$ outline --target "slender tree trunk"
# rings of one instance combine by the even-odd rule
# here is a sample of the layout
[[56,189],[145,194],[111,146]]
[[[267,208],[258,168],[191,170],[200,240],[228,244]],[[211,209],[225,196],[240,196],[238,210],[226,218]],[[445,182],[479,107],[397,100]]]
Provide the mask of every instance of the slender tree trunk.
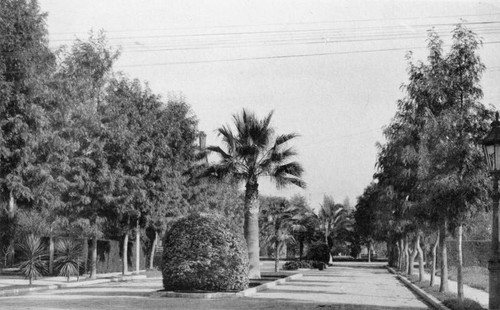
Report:
[[439,292],[447,292],[449,291],[448,274],[448,266],[447,249],[445,241],[446,241],[447,221],[445,218],[440,228],[440,232],[439,239],[440,237],[441,257],[441,279]]
[[275,241],[275,272],[278,272],[279,262],[279,242],[277,241]]
[[438,230],[437,232],[436,239],[432,248],[432,265],[431,270],[430,285],[431,287],[435,285],[436,263],[437,265],[437,249],[439,244],[440,236],[440,231]]
[[368,242],[368,261],[370,264],[371,260],[371,242]]
[[9,194],[9,200],[8,215],[10,219],[14,218],[16,211],[16,205],[14,196],[12,190],[11,190]]
[[151,250],[149,260],[149,269],[153,269],[154,267],[154,258],[156,250],[156,248],[158,240],[158,234],[156,230],[155,229],[155,233],[154,240],[153,241]]
[[415,259],[417,255],[417,250],[416,239],[413,243],[413,247],[410,251],[409,259],[408,274],[411,275],[414,273],[414,269]]
[[304,241],[302,240],[300,240],[299,243],[299,259],[301,262],[303,255],[304,245]]
[[96,279],[97,271],[97,237],[96,235],[92,237],[91,254],[91,268],[90,279]]
[[463,285],[463,265],[462,244],[463,226],[461,222],[458,227],[457,238],[458,236],[457,249],[458,258],[457,279],[457,291],[459,302],[462,303],[464,298]]
[[404,263],[403,264],[404,256],[404,250],[403,239],[401,238],[397,241],[398,251],[398,266],[397,266],[400,271],[402,271]]
[[129,236],[128,232],[126,232],[123,238],[122,253],[122,274],[125,275],[128,271],[128,246]]
[[416,247],[418,255],[419,271],[419,282],[423,281],[424,271],[424,254],[422,249],[420,245],[421,237],[420,233],[417,234]]
[[409,240],[408,236],[405,236],[404,243],[404,247],[405,259],[403,272],[409,273],[408,272],[408,271],[410,264],[410,257]]
[[251,180],[246,185],[245,199],[244,203],[245,207],[244,236],[247,244],[249,260],[249,279],[260,279],[261,276],[260,271],[260,261],[259,254],[260,250],[259,245],[259,212],[258,189],[258,184],[255,180]]
[[140,229],[139,220],[137,220],[136,223],[136,227],[135,231],[136,235],[135,248],[135,272],[138,273],[139,273],[140,269],[140,247],[141,243],[140,238]]
[[54,271],[54,238],[51,231],[49,238],[49,274],[52,275],[53,275]]

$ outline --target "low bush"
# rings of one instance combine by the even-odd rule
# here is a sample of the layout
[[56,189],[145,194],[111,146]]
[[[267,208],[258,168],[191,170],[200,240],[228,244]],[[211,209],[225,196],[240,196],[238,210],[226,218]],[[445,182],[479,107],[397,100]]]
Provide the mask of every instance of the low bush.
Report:
[[236,229],[229,224],[227,220],[218,216],[193,214],[176,222],[166,234],[164,239],[162,264],[163,284],[165,290],[181,290],[230,291],[247,289],[249,284],[248,271],[248,256],[246,244],[241,235],[235,233]]
[[46,274],[47,272],[47,261],[48,256],[45,248],[41,242],[40,238],[30,234],[25,238],[18,244],[18,248],[20,253],[21,260],[20,261],[19,268],[22,274],[29,280],[29,284],[32,285],[32,281]]
[[484,310],[484,308],[477,302],[473,300],[469,299],[464,299],[463,303],[461,305],[457,297],[452,299],[448,299],[444,301],[443,302],[444,305],[449,308],[453,310]]
[[324,243],[316,243],[312,244],[306,256],[306,259],[309,260],[315,261],[319,261],[323,262],[327,264],[329,261],[330,257],[328,249],[328,246]]
[[60,276],[66,277],[68,282],[69,282],[71,276],[76,276],[79,280],[79,275],[80,267],[82,263],[81,254],[82,250],[82,246],[81,242],[75,240],[69,239],[61,239],[56,243],[55,247],[56,253],[55,251],[56,257],[55,262],[56,270],[58,270]]
[[284,264],[282,268],[284,270],[296,270],[300,268],[307,268],[309,269],[313,267],[309,261],[289,261]]

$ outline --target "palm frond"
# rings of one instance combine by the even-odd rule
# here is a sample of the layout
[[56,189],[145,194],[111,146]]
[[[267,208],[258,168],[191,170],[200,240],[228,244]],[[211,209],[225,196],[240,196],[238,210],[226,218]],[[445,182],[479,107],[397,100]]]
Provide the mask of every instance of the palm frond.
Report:
[[276,138],[275,145],[278,146],[286,142],[300,136],[296,133],[291,133],[289,134],[284,134],[280,135]]
[[223,159],[227,159],[231,158],[231,155],[230,155],[223,150],[218,146],[208,146],[206,149],[211,152],[214,152],[220,155]]

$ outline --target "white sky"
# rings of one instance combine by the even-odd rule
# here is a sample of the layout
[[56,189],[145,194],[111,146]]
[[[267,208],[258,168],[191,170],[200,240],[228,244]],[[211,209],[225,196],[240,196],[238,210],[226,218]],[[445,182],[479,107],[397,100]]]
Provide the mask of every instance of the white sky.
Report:
[[115,68],[143,81],[148,81],[153,91],[166,97],[182,93],[199,119],[199,129],[208,133],[208,144],[219,144],[214,129],[231,122],[231,116],[246,107],[262,117],[274,109],[274,125],[279,133],[297,132],[302,136],[293,143],[300,154],[298,158],[306,170],[304,178],[308,185],[306,190],[292,188],[279,192],[271,185],[261,181],[261,193],[288,196],[298,193],[307,197],[313,207],[318,207],[324,195],[332,195],[338,203],[348,196],[352,205],[372,179],[377,152],[375,142],[383,142],[382,127],[388,124],[396,109],[396,101],[404,96],[399,87],[407,80],[405,53],[412,49],[416,60],[425,60],[426,32],[433,24],[446,43],[454,24],[463,19],[470,23],[469,27],[483,37],[485,43],[481,51],[481,57],[489,70],[483,76],[484,103],[500,107],[500,56],[500,1],[350,1],[286,0],[278,1],[234,0],[220,1],[168,0],[88,0],[84,1],[40,0],[42,11],[49,12],[48,23],[52,47],[69,43],[76,37],[86,38],[89,30],[105,29],[111,46],[121,46],[122,54]]

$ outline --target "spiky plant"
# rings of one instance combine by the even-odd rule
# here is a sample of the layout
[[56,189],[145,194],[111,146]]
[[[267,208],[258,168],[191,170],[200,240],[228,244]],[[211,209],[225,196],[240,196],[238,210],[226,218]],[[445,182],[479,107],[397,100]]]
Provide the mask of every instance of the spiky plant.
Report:
[[56,270],[58,270],[60,276],[66,276],[68,283],[71,276],[76,275],[77,277],[77,282],[79,279],[79,270],[81,262],[81,257],[82,247],[81,243],[73,240],[68,239],[59,240],[56,244],[56,257],[55,262]]
[[42,276],[47,273],[47,263],[46,261],[47,257],[46,248],[41,242],[40,238],[30,234],[21,241],[18,245],[21,261],[19,267],[20,271],[24,274],[27,279],[29,279],[29,284],[32,285],[32,281]]

